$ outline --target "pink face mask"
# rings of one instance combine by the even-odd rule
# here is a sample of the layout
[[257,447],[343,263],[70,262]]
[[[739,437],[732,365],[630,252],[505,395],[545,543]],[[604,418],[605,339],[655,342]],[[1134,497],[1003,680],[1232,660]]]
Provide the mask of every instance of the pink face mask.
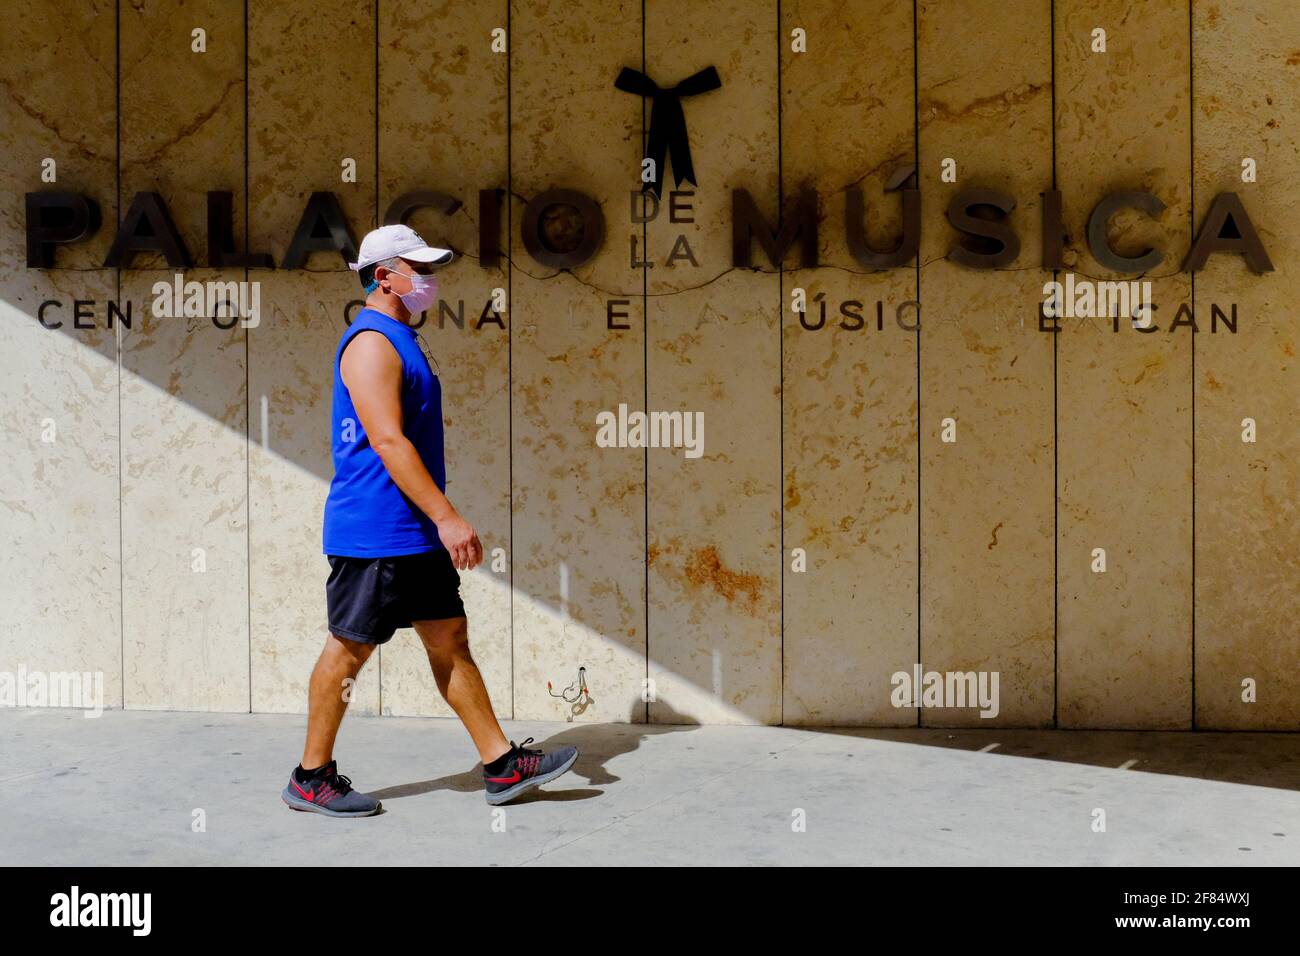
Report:
[[438,285],[436,277],[417,274],[408,275],[404,273],[400,273],[411,281],[412,289],[407,293],[398,295],[404,306],[412,315],[417,315],[428,309],[436,300]]

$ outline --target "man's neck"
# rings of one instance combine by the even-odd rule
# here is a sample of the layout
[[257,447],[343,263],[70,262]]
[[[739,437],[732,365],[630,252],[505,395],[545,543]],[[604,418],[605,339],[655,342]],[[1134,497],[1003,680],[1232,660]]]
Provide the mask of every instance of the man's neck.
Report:
[[383,295],[382,293],[371,293],[366,300],[366,307],[380,312],[404,324],[409,325],[410,313],[402,303],[399,297]]

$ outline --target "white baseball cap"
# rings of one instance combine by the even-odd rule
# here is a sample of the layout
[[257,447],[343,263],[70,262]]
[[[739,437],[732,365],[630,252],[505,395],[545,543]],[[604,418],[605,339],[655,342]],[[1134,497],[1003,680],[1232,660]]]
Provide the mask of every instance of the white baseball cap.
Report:
[[429,246],[415,231],[406,225],[395,224],[381,227],[371,231],[364,237],[360,247],[357,262],[348,264],[350,269],[357,271],[381,261],[392,258],[400,258],[412,261],[440,265],[450,262],[454,257],[453,250]]

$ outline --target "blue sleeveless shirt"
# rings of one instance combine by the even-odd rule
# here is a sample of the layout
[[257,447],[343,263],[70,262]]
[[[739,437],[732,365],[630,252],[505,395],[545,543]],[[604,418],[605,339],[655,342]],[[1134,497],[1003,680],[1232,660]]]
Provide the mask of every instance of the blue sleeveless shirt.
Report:
[[397,351],[402,363],[401,399],[404,435],[411,441],[440,490],[446,491],[440,382],[420,348],[416,330],[377,310],[363,307],[344,334],[335,353],[331,427],[334,473],[325,506],[323,524],[323,551],[330,556],[381,557],[420,553],[443,548],[433,522],[399,489],[370,444],[341,375],[340,360],[344,349],[359,332],[370,330],[383,334]]

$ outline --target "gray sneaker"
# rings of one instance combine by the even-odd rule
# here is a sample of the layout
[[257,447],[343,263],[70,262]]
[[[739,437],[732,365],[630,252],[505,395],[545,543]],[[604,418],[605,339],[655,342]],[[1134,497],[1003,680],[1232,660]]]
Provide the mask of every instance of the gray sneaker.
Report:
[[292,770],[289,783],[282,793],[282,801],[291,808],[297,810],[314,812],[336,817],[358,817],[376,814],[382,807],[380,801],[354,790],[348,777],[338,773],[336,761],[332,760],[319,772],[315,773],[308,781],[300,783]]
[[539,749],[530,749],[525,746],[534,740],[530,736],[520,746],[511,741],[511,750],[504,769],[492,776],[484,768],[485,796],[488,805],[498,805],[508,802],[526,791],[555,779],[570,769],[578,756],[578,750],[571,746],[562,747],[548,754]]

